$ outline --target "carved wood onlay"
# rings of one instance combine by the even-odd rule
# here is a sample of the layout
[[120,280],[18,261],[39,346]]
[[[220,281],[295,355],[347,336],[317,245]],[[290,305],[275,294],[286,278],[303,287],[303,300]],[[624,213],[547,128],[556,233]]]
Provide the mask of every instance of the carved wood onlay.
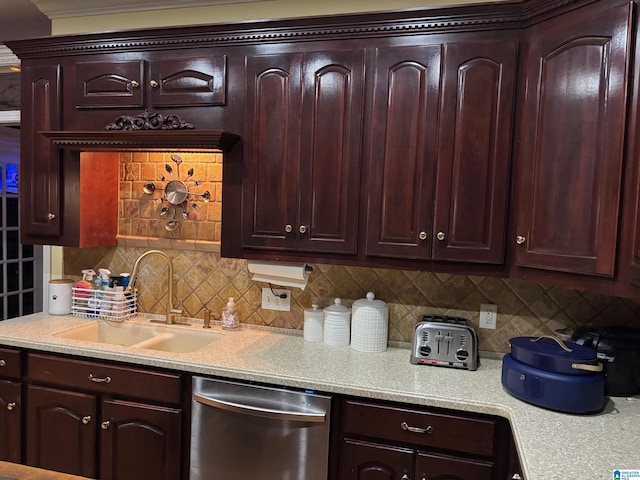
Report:
[[144,112],[133,116],[120,116],[116,118],[114,122],[105,126],[105,130],[176,130],[193,129],[195,128],[193,124],[181,120],[179,116],[174,114],[166,115],[145,110]]

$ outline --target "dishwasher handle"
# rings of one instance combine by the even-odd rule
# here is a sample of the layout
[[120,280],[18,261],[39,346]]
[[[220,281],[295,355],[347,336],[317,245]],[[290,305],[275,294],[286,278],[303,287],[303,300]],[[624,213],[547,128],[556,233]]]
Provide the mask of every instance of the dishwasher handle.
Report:
[[256,416],[260,417],[303,422],[324,423],[326,419],[326,412],[316,413],[311,412],[305,413],[292,411],[271,409],[236,403],[204,396],[194,392],[193,399],[198,403],[223,410]]

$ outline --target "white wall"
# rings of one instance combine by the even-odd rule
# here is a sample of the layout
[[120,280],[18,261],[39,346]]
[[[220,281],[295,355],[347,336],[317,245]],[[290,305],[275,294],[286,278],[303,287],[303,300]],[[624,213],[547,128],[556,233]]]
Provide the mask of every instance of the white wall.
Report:
[[453,4],[476,3],[481,0],[320,0],[264,0],[252,2],[148,11],[59,18],[52,18],[52,33],[56,35],[67,34],[170,26],[225,23],[261,20],[362,12],[383,11],[395,11],[409,9],[426,8]]

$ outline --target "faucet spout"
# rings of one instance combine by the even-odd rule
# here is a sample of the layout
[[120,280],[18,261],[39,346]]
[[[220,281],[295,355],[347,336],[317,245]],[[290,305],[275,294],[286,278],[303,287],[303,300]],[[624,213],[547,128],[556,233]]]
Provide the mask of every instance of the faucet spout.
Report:
[[157,255],[164,259],[168,267],[167,281],[168,289],[168,296],[166,306],[166,310],[165,323],[170,324],[175,324],[175,315],[179,315],[184,312],[180,309],[176,309],[173,304],[173,266],[170,257],[165,253],[159,250],[149,250],[138,257],[135,262],[130,276],[127,291],[131,291],[137,278],[140,262],[146,257],[153,255]]

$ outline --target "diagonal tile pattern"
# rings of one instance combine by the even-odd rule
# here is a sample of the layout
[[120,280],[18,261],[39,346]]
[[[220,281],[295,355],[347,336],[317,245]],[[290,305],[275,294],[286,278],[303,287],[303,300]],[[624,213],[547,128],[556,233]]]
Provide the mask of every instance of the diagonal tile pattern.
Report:
[[[335,297],[341,297],[347,307],[370,291],[389,304],[389,340],[410,343],[415,323],[426,314],[447,314],[466,317],[478,332],[482,351],[508,352],[508,341],[512,336],[550,334],[557,328],[606,324],[639,325],[640,306],[628,300],[508,279],[373,268],[315,265],[306,290],[292,289],[291,312],[278,312],[261,309],[261,288],[266,285],[252,282],[244,260],[225,259],[212,252],[173,249],[166,251],[173,260],[176,284],[176,295],[188,317],[202,317],[204,307],[209,308],[217,318],[230,296],[235,298],[239,315],[243,323],[282,328],[303,329],[303,311],[316,302],[323,307],[331,304]],[[145,250],[138,248],[118,247],[82,249],[64,248],[64,271],[66,276],[78,279],[81,270],[87,268],[108,268],[115,273],[130,271],[135,260]],[[166,266],[160,258],[148,257],[139,275],[139,307],[141,311],[161,314],[166,296]],[[478,329],[480,303],[498,304],[498,330]]]

